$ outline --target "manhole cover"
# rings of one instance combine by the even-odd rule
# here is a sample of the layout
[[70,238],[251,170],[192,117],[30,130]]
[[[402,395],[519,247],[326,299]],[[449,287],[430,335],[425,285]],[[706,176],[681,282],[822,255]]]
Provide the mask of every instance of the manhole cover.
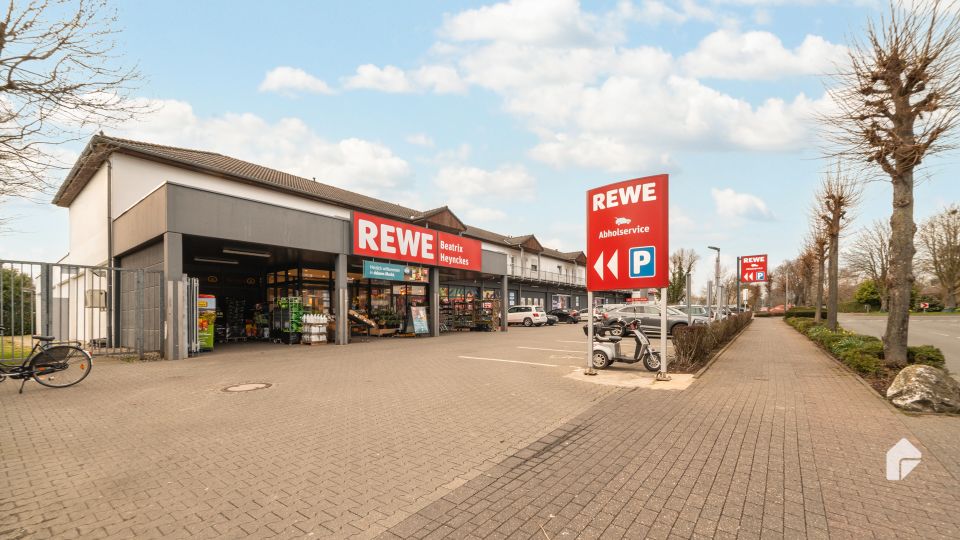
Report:
[[222,389],[225,392],[244,392],[268,388],[272,385],[269,383],[243,383],[245,384],[240,384],[226,387]]

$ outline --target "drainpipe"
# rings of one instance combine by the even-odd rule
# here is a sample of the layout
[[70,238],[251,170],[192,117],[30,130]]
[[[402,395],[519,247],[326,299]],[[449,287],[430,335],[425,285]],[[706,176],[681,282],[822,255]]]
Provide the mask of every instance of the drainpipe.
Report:
[[115,317],[119,310],[119,295],[115,294],[116,277],[113,268],[115,267],[114,254],[114,228],[112,214],[112,159],[106,158],[107,172],[107,211],[108,249],[107,266],[110,268],[107,273],[108,279],[107,285],[108,295],[108,306],[110,306],[107,315],[107,325],[108,347],[116,347],[119,343],[115,331],[116,327],[115,322]]

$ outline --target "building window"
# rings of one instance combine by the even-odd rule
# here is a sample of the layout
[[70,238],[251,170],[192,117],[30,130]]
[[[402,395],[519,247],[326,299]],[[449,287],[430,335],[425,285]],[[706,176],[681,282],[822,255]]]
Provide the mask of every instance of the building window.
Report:
[[539,269],[538,268],[536,264],[531,264],[531,270],[535,272]]

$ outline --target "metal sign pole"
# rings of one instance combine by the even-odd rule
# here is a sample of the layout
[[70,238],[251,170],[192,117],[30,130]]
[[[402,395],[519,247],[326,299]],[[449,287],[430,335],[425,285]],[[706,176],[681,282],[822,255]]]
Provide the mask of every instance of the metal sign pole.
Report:
[[660,366],[660,371],[657,373],[656,380],[661,381],[667,381],[672,379],[668,374],[668,362],[667,345],[668,341],[667,330],[667,288],[662,288],[660,291],[660,352],[661,359]]
[[596,375],[597,373],[593,367],[592,359],[593,355],[594,327],[594,305],[593,292],[588,290],[587,293],[588,315],[587,350],[587,364],[585,372],[585,375]]
[[737,271],[738,275],[737,282],[737,296],[736,294],[737,302],[737,311],[740,312],[741,310],[741,302],[742,276],[741,257],[737,256]]
[[688,325],[692,325],[691,295],[692,282],[691,279],[691,274],[688,272],[686,275],[686,289],[685,293],[686,297],[686,309],[688,317]]

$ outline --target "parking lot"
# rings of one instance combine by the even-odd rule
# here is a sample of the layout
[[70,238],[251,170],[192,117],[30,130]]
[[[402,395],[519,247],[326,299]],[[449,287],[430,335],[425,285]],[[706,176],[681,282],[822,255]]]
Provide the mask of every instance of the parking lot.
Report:
[[[0,471],[9,488],[0,493],[0,537],[41,536],[85,537],[214,536],[372,536],[397,523],[590,407],[617,388],[565,377],[585,362],[585,338],[579,324],[535,328],[512,327],[508,333],[451,333],[435,339],[375,339],[345,347],[260,344],[234,344],[191,360],[129,363],[113,360],[95,361],[91,376],[75,387],[54,391],[30,382],[21,396],[15,380],[0,386],[4,432],[0,445],[4,459]],[[228,385],[269,382],[268,389],[236,393],[223,392]],[[646,370],[638,363],[615,370]]]

